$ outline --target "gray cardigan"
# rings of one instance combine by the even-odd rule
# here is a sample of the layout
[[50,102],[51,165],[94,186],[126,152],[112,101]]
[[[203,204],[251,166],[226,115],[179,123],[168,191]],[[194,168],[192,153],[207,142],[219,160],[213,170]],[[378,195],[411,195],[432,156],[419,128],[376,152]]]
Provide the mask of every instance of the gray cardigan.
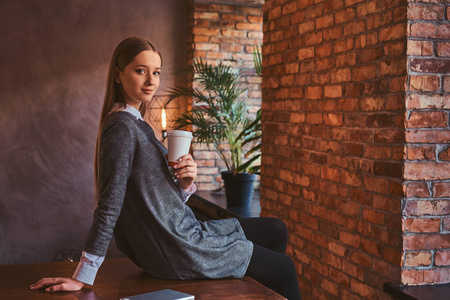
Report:
[[197,220],[189,207],[183,203],[181,194],[169,171],[165,157],[167,150],[156,138],[152,129],[146,122],[136,119],[129,112],[120,111],[110,115],[101,133],[99,161],[99,198],[92,225],[85,246],[85,251],[104,257],[113,234],[114,234],[118,248],[139,266],[155,277],[179,279],[243,277],[249,264],[254,245],[247,240],[237,219],[231,219],[202,222]]

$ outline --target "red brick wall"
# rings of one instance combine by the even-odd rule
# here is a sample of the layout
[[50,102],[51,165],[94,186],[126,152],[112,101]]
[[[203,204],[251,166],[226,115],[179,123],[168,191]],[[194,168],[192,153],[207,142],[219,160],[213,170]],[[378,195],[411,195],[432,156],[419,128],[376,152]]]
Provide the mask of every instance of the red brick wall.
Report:
[[[202,59],[214,64],[221,62],[242,69],[250,69],[244,77],[244,83],[249,89],[243,96],[248,106],[249,114],[255,113],[261,105],[261,95],[260,78],[254,74],[253,51],[254,46],[260,46],[262,42],[262,6],[263,0],[224,0],[220,1],[208,0],[195,0],[191,2],[190,27],[190,34],[188,42],[188,64],[192,64],[192,59]],[[195,144],[193,154],[199,166],[196,182],[199,189],[204,190],[210,190],[217,189],[221,183],[220,170],[226,169],[215,150],[204,145]]]
[[410,1],[408,8],[408,42],[407,46],[408,66],[406,109],[406,134],[404,187],[406,194],[403,223],[403,248],[404,249],[402,279],[403,284],[433,284],[450,282],[450,138],[449,121],[450,99],[450,7],[449,1],[431,0],[426,1]]
[[288,251],[297,264],[300,286],[304,299],[391,299],[381,290],[385,281],[400,283],[402,250],[403,149],[405,140],[405,80],[407,76],[407,0],[312,0],[292,1],[266,0],[264,7],[264,53],[263,102],[263,165],[261,181],[261,199],[264,215],[273,216],[283,219],[291,230]]

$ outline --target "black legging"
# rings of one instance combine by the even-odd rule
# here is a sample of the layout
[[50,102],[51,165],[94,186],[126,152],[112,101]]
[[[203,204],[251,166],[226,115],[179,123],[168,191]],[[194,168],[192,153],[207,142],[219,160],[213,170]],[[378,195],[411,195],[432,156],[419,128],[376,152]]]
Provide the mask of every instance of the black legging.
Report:
[[294,300],[301,299],[295,266],[291,258],[285,254],[287,243],[287,230],[286,226],[282,221],[275,218],[264,217],[260,218],[248,218],[238,219],[242,227],[247,238],[254,243],[254,247],[250,263],[246,272],[246,274],[271,289],[290,300]]

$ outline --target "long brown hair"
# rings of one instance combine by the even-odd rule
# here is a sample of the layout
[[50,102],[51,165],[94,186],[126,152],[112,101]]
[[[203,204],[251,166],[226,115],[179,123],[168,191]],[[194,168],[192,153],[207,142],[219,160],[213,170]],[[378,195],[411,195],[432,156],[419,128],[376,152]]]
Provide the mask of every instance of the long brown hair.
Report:
[[95,198],[98,202],[99,192],[99,148],[101,133],[108,117],[113,111],[125,108],[126,104],[121,85],[115,81],[117,69],[122,72],[129,63],[131,63],[136,56],[143,51],[149,50],[157,53],[160,57],[162,63],[162,58],[160,53],[152,42],[144,38],[138,37],[131,37],[124,40],[118,45],[113,53],[109,68],[107,79],[105,96],[100,118],[99,129],[96,142],[94,168],[95,184]]

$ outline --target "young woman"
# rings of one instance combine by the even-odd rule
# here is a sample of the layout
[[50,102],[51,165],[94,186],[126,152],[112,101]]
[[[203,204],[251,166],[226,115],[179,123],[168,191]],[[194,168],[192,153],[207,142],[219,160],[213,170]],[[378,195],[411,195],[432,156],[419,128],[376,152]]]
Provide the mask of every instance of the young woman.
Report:
[[119,249],[137,265],[153,276],[167,279],[240,278],[247,274],[289,299],[300,299],[295,267],[291,259],[284,254],[287,242],[287,231],[284,223],[274,218],[232,219],[199,222],[185,203],[190,195],[196,191],[194,180],[197,174],[197,166],[190,154],[184,155],[175,166],[174,179],[168,168],[165,147],[157,140],[151,127],[143,121],[139,109],[143,103],[150,104],[155,93],[159,86],[162,63],[161,55],[151,42],[143,38],[133,37],[120,42],[113,55],[108,75],[106,92],[101,116],[96,148],[95,162],[96,198],[98,203],[80,262],[72,278],[44,278],[32,285],[31,289],[46,288],[47,292],[80,290],[86,284],[93,284],[98,269],[103,261],[113,234]]

